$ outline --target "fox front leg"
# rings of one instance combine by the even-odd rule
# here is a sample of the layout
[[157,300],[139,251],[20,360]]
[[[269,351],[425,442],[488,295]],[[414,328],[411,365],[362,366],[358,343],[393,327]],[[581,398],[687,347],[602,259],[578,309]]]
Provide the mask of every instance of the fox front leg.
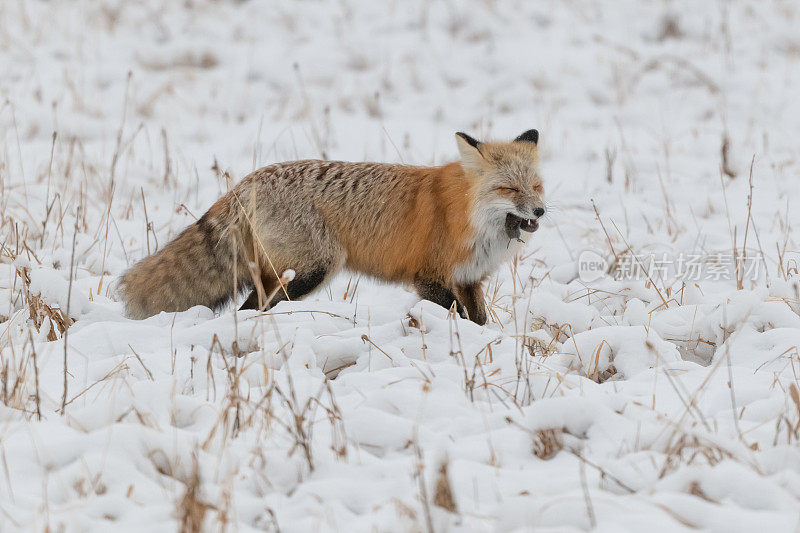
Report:
[[419,279],[414,282],[414,286],[421,298],[431,301],[449,310],[455,301],[456,310],[462,318],[468,318],[463,305],[456,296],[454,292],[437,281],[426,279]]
[[467,311],[470,320],[479,325],[485,325],[487,321],[487,314],[483,290],[480,283],[474,283],[465,285],[457,286],[458,295]]

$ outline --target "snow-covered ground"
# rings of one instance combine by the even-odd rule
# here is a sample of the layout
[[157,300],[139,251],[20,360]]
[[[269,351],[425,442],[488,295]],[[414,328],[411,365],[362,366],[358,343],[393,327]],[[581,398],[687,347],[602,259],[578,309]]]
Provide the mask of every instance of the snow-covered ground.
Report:
[[[800,6],[797,2],[719,1],[359,1],[299,2],[2,0],[0,12],[0,530],[453,531],[638,530],[797,531],[800,526],[800,251]],[[500,270],[486,289],[493,319],[485,328],[462,320],[398,287],[347,274],[305,301],[282,303],[267,315],[201,308],[132,322],[113,293],[116,278],[135,261],[162,246],[248,171],[273,162],[304,158],[442,163],[457,156],[453,132],[505,139],[538,127],[549,214],[521,257]]]

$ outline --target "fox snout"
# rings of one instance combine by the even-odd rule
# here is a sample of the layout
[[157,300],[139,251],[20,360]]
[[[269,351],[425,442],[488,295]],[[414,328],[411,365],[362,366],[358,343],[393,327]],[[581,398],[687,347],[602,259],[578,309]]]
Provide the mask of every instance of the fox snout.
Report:
[[540,195],[526,195],[528,196],[514,200],[514,209],[509,211],[523,218],[531,218],[538,219],[545,215],[545,207],[543,199]]
[[529,233],[535,232],[539,226],[538,220],[545,212],[544,208],[539,207],[533,210],[535,218],[524,218],[512,213],[506,214],[505,229],[509,239],[520,239],[522,230]]

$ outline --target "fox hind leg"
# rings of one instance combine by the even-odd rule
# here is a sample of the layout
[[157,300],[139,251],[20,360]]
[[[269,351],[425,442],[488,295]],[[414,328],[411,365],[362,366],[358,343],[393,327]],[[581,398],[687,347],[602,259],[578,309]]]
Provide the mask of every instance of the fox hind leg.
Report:
[[313,291],[323,283],[330,273],[330,269],[325,266],[318,266],[311,269],[305,270],[296,274],[294,279],[287,284],[285,288],[280,288],[270,302],[269,308],[286,299],[294,300],[299,299]]
[[[274,292],[269,302],[262,309],[270,309],[280,302],[287,299],[294,300],[304,297],[322,284],[331,272],[331,268],[323,265],[318,265],[313,267],[304,269],[296,274],[294,279],[289,282],[285,287],[281,287],[274,275],[265,280],[266,276],[262,276],[262,282],[267,299]],[[255,288],[240,308],[240,310],[249,309],[259,309],[259,298],[258,293]]]
[[[256,225],[253,240],[258,246],[253,247],[264,290],[262,298],[270,300],[259,302],[259,294],[255,289],[240,309],[259,309],[259,303],[263,309],[271,308],[281,301],[300,299],[320,286],[343,266],[345,261],[345,251],[341,244],[330,234],[321,215],[312,209],[296,213],[280,205],[263,205],[262,209],[273,212],[266,221]],[[295,277],[283,286],[277,277],[288,269],[295,270]]]
[[280,290],[278,279],[273,274],[260,276],[261,281],[261,285],[263,292],[261,296],[259,295],[258,288],[254,287],[245,301],[240,307],[239,310],[268,308],[267,300],[271,298],[276,289]]

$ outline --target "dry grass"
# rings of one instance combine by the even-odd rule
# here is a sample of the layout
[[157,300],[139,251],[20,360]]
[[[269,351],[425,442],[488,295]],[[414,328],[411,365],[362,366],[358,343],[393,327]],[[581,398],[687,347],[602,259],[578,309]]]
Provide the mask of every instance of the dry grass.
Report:
[[[30,288],[31,282],[28,267],[17,268],[16,273],[22,283],[22,289],[23,299],[27,304],[29,316],[36,331],[45,335],[48,341],[54,341],[61,337],[73,322],[59,307],[54,307],[47,304],[43,301],[40,295],[31,293]],[[42,329],[43,325],[45,329],[43,333]]]
[[534,434],[532,440],[532,451],[535,456],[543,460],[547,460],[553,457],[563,449],[562,436],[563,431],[559,429],[545,429],[543,430],[537,430]]
[[186,483],[186,489],[183,496],[180,501],[177,510],[180,517],[180,524],[179,529],[180,533],[200,533],[205,530],[204,525],[206,519],[206,515],[211,506],[200,500],[200,488],[201,482],[199,469],[197,458],[193,458],[193,468],[190,477]]
[[457,513],[457,508],[456,503],[449,477],[448,472],[449,463],[446,461],[441,464],[434,488],[433,497],[433,503],[437,506],[451,513]]

